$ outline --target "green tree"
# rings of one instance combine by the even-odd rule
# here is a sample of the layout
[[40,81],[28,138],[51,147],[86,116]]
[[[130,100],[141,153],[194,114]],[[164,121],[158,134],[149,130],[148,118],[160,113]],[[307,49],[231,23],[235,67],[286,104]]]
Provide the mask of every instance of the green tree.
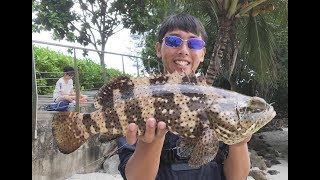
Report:
[[[64,75],[62,71],[65,66],[73,66],[74,62],[73,56],[68,56],[58,52],[56,52],[48,48],[44,48],[33,46],[34,57],[37,82],[37,89],[39,94],[50,94],[54,91],[55,84],[58,79]],[[99,89],[104,83],[101,74],[101,66],[90,59],[84,58],[86,59],[77,59],[77,64],[79,76],[79,81],[81,90],[88,90]],[[123,74],[118,70],[110,68],[107,72],[108,80],[120,75],[131,76],[127,74]]]
[[[148,7],[148,11],[152,12],[148,19],[151,21],[137,21],[137,19],[143,19],[143,10],[134,13],[136,15],[127,14],[127,18],[131,18],[131,26],[138,30],[142,26],[146,24],[148,25],[152,24],[152,17],[162,18],[167,15],[173,12],[188,12],[196,16],[201,19],[205,26],[210,39],[207,45],[207,52],[206,59],[210,59],[203,64],[201,71],[206,73],[206,77],[208,84],[212,84],[217,78],[222,79],[226,79],[233,89],[234,89],[241,79],[240,75],[244,76],[244,72],[247,78],[254,78],[261,87],[265,87],[276,88],[277,84],[277,58],[275,50],[278,48],[274,38],[275,27],[279,27],[281,18],[287,20],[287,0],[214,0],[201,0],[197,1],[191,0],[147,0],[145,1],[139,1],[144,3],[142,7]],[[137,0],[122,0],[125,4],[136,3]],[[149,31],[150,38],[154,38],[154,30],[158,26],[153,26],[154,29]],[[150,56],[150,47],[148,47],[144,52]],[[151,44],[149,38],[146,38],[146,45]]]
[[177,12],[183,10],[173,2],[169,1],[153,0],[143,0],[145,1],[137,0],[118,0],[114,2],[114,6],[121,14],[122,18],[122,22],[125,28],[129,28],[132,34],[137,34],[143,37],[144,43],[142,43],[144,48],[142,50],[141,54],[143,63],[146,71],[150,73],[157,72],[162,72],[162,63],[157,57],[155,53],[155,45],[157,37],[157,28],[165,16],[166,16],[173,12]]
[[237,64],[241,56],[239,53],[248,54],[244,60],[248,65],[250,70],[254,71],[259,83],[265,86],[269,85],[274,86],[276,81],[275,52],[274,53],[275,45],[272,33],[269,26],[272,25],[266,21],[265,15],[271,14],[275,7],[275,6],[283,8],[284,1],[260,0],[232,0],[223,0],[217,1],[202,0],[197,3],[187,0],[183,1],[181,0],[177,2],[184,2],[187,11],[194,9],[206,9],[198,13],[203,14],[212,22],[217,22],[217,33],[211,58],[206,75],[207,83],[212,84],[217,78],[220,75],[227,79],[231,85],[236,82],[231,80],[231,79]]
[[[33,22],[32,30],[38,32],[44,30],[49,31],[53,30],[53,39],[65,39],[72,42],[77,42],[85,46],[92,44],[96,51],[105,51],[108,38],[120,30],[122,30],[118,28],[121,23],[119,14],[112,6],[112,0],[40,0],[33,0],[33,12],[36,12],[36,17]],[[102,69],[103,78],[106,82],[107,77],[105,65],[104,53],[98,52]]]

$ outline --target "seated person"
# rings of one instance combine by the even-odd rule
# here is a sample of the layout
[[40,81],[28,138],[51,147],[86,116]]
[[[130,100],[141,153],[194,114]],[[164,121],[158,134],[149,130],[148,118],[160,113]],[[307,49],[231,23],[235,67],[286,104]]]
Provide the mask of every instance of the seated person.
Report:
[[[74,77],[74,68],[68,66],[63,69],[64,75],[63,77],[59,78],[59,79],[56,83],[55,89],[53,93],[53,101],[56,102],[62,101],[66,101],[70,102],[75,103],[76,97],[76,95],[73,89],[73,82],[72,78]],[[87,100],[87,96],[82,94],[81,93],[79,102],[86,102]]]

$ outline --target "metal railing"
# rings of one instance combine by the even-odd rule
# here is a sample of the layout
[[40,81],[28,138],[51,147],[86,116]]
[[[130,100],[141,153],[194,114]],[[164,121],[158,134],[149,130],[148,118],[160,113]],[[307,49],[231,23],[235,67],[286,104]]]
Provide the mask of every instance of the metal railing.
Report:
[[[108,51],[102,51],[89,48],[82,47],[69,45],[62,45],[57,43],[47,42],[36,40],[32,40],[32,42],[38,44],[42,44],[54,46],[67,48],[71,48],[73,50],[74,54],[75,57],[76,55],[76,49],[90,52],[94,52],[108,54],[112,55],[121,56],[122,68],[122,72],[125,73],[124,57],[134,58],[136,60],[134,66],[136,66],[137,70],[137,76],[141,75],[140,74],[139,71],[139,67],[141,67],[141,65],[139,63],[138,59],[145,59],[145,58],[137,56],[127,54],[110,52]],[[157,63],[158,65],[157,67],[160,72],[160,67],[162,64],[162,63],[154,59],[146,59],[149,61],[153,61]],[[151,62],[148,62],[148,66],[150,63]]]
[[[77,58],[76,49],[80,50],[84,50],[90,52],[97,52],[114,55],[121,56],[122,68],[122,73],[126,74],[125,73],[124,57],[127,57],[136,59],[137,75],[138,76],[140,75],[139,71],[139,67],[140,67],[138,59],[143,59],[142,57],[125,54],[111,52],[105,51],[101,51],[93,49],[83,47],[79,47],[70,45],[64,45],[56,43],[40,41],[36,40],[32,40],[32,135],[33,139],[36,139],[37,133],[36,134],[37,124],[37,113],[38,95],[36,77],[35,63],[34,56],[33,44],[35,43],[38,44],[42,44],[54,46],[67,48],[69,49],[73,49],[73,61],[75,72],[75,77],[74,75],[75,80],[75,84],[76,100],[75,109],[78,113],[80,110],[79,102],[80,90],[79,75],[77,65]],[[160,64],[161,63],[156,60],[151,59],[147,59],[149,65],[150,61],[154,61],[158,63],[158,69],[160,72]]]

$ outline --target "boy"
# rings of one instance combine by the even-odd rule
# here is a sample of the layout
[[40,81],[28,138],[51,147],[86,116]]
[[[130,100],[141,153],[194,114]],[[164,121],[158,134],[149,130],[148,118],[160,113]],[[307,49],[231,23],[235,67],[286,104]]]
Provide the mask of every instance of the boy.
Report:
[[[146,121],[146,131],[144,135],[137,138],[137,128],[135,123],[130,123],[125,138],[119,138],[118,141],[120,163],[118,168],[123,178],[130,180],[150,180],[154,179],[159,180],[194,180],[198,179],[205,180],[245,180],[249,173],[250,165],[250,161],[247,144],[251,137],[237,144],[228,146],[221,142],[219,151],[215,159],[204,165],[199,168],[192,168],[187,166],[187,160],[176,161],[178,156],[175,150],[176,141],[180,138],[167,130],[165,124],[161,119],[157,121],[151,117]],[[163,63],[165,72],[171,73],[175,71],[182,72],[189,74],[196,71],[200,63],[204,61],[204,56],[206,51],[205,44],[207,37],[205,30],[201,22],[190,14],[183,14],[172,15],[166,18],[161,25],[158,36],[158,41],[156,44],[156,53]]]
[[[74,91],[73,90],[73,82],[72,78],[74,77],[74,68],[73,68],[69,66],[65,66],[63,70],[64,74],[63,77],[59,78],[59,79],[56,83],[55,89],[53,93],[53,101],[55,102],[66,101],[75,103],[76,95]],[[87,97],[86,95],[80,95],[80,101],[84,101],[88,98]]]

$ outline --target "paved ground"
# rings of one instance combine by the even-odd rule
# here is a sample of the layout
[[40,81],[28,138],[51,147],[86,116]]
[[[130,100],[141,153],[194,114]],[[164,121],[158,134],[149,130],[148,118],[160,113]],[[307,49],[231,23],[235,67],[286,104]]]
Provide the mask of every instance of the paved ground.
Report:
[[66,180],[123,180],[123,179],[120,174],[110,175],[112,174],[101,173],[95,172],[97,173],[81,174],[76,174]]

